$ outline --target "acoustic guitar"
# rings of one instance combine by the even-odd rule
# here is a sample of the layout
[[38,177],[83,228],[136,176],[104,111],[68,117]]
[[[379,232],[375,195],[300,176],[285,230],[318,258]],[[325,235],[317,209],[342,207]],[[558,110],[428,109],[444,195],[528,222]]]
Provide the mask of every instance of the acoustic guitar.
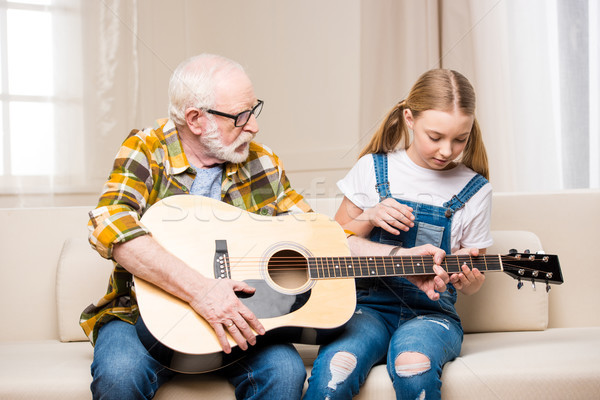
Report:
[[[345,232],[334,220],[322,214],[310,213],[270,217],[247,212],[222,202],[200,196],[178,195],[163,199],[148,209],[141,221],[164,248],[207,277],[244,281],[257,290],[250,296],[240,296],[240,300],[254,312],[268,332],[258,340],[284,340],[288,342],[316,343],[321,336],[318,332],[333,332],[352,317],[356,303],[354,278],[420,275],[433,274],[433,257],[427,256],[351,257]],[[184,373],[200,373],[219,369],[244,356],[244,352],[229,338],[233,351],[228,355],[223,352],[211,326],[185,302],[140,278],[134,277],[136,297],[144,325],[140,336],[152,355],[169,368]],[[563,280],[557,255],[512,253],[508,255],[457,256],[447,255],[441,266],[449,273],[459,272],[463,264],[481,271],[502,271],[518,279],[560,284]]]

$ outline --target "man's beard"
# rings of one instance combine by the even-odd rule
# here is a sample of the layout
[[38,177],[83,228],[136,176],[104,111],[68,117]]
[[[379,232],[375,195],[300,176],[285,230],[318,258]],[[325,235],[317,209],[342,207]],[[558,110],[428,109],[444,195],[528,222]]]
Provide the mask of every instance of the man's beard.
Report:
[[[234,142],[227,146],[222,143],[221,134],[215,122],[201,137],[201,143],[205,146],[209,153],[209,155],[220,160],[227,161],[233,163],[239,163],[243,162],[248,158],[249,152],[249,146],[247,145],[254,137],[253,133],[242,131]],[[241,152],[237,152],[236,149],[246,143],[245,149]]]

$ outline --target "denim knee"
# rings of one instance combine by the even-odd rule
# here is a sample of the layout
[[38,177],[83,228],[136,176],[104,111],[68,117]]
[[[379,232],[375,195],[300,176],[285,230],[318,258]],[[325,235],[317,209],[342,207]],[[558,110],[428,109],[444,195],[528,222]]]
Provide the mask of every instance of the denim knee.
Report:
[[134,326],[123,321],[115,320],[108,323],[100,329],[94,350],[94,358],[91,369],[93,379],[91,388],[94,399],[137,399],[144,398],[151,399],[160,385],[172,377],[174,373],[164,367],[150,356],[139,340]]
[[398,368],[394,371],[389,371],[397,398],[416,399],[441,399],[441,372],[429,365],[425,366],[423,362],[423,365],[414,366],[415,369],[410,372],[407,370],[402,371]]
[[236,398],[253,399],[300,399],[306,376],[306,369],[300,356],[293,346],[289,344],[274,344],[251,350],[247,356],[221,371],[220,374],[226,377],[235,386]]

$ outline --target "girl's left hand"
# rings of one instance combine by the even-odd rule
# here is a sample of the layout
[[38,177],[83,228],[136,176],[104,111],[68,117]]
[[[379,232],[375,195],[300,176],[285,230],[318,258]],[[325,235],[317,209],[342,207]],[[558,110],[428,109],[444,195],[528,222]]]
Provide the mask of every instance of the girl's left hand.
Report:
[[[471,269],[465,264],[461,266],[462,272],[453,274],[450,277],[450,283],[452,283],[457,290],[466,295],[471,295],[479,291],[483,284],[486,276],[476,268]],[[472,248],[470,249],[461,249],[453,255],[464,254],[474,256],[479,256],[479,249]]]

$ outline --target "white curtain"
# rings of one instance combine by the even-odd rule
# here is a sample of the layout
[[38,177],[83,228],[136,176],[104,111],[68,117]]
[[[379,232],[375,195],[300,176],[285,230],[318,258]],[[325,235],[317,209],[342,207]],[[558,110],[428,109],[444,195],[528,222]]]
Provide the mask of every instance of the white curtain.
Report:
[[[98,192],[110,166],[107,162],[114,154],[120,141],[132,126],[138,109],[139,79],[136,32],[137,28],[137,2],[130,0],[14,0],[0,2],[0,28],[2,32],[0,67],[2,79],[1,107],[2,139],[0,143],[0,194],[26,198],[30,193],[45,198],[44,204],[52,204],[53,195]],[[17,205],[23,205],[26,200],[17,200]],[[111,149],[111,155],[107,156],[107,148]]]
[[472,80],[478,95],[478,116],[484,130],[484,137],[490,158],[492,183],[497,191],[547,191],[580,188],[598,188],[600,169],[598,158],[600,153],[598,115],[600,110],[598,77],[600,73],[598,58],[600,52],[598,26],[600,18],[597,0],[453,0],[443,2],[441,15],[443,67],[453,68],[463,72]]

